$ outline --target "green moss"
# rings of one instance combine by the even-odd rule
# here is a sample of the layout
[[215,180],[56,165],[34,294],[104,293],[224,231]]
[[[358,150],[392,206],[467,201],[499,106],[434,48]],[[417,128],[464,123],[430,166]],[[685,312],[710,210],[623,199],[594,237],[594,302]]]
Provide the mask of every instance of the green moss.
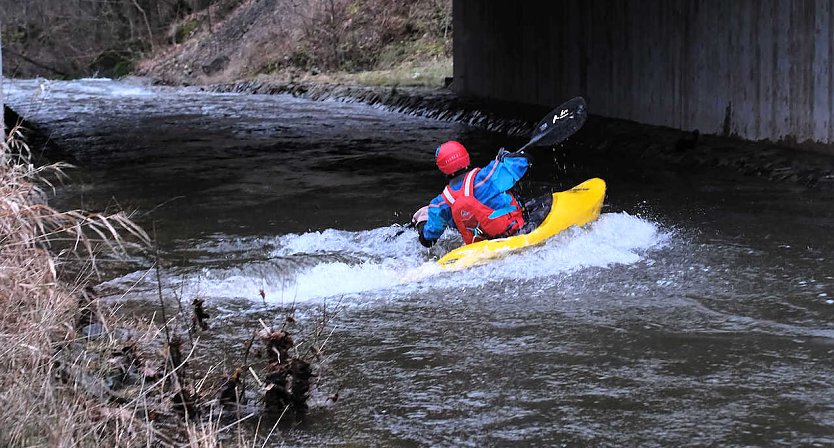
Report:
[[118,78],[126,76],[133,72],[135,65],[134,61],[124,60],[119,62],[114,66],[113,71],[113,77]]
[[30,33],[28,29],[25,27],[17,25],[13,25],[3,29],[2,38],[3,42],[7,44],[16,43],[20,43],[22,44],[27,42]]
[[111,49],[103,52],[96,58],[90,66],[92,72],[97,73],[101,76],[114,77],[114,78],[126,76],[134,70],[135,64],[134,58],[135,53],[129,50],[119,49]]
[[297,67],[305,68],[309,68],[313,63],[313,59],[314,59],[306,48],[297,48],[289,57],[288,63]]
[[195,31],[199,28],[200,24],[199,20],[188,20],[183,23],[177,27],[174,38],[176,43],[181,43],[183,42],[193,35]]

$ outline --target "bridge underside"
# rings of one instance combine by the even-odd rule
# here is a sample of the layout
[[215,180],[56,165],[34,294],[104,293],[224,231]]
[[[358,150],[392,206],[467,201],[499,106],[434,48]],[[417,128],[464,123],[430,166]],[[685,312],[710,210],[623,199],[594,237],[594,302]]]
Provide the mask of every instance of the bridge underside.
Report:
[[644,123],[751,139],[813,144],[830,150],[834,141],[834,128],[831,124],[834,107],[834,2],[827,0],[707,0],[693,1],[643,0],[585,0],[494,2],[475,0],[454,0],[454,89],[462,95],[552,106],[578,94],[587,98],[592,113]]

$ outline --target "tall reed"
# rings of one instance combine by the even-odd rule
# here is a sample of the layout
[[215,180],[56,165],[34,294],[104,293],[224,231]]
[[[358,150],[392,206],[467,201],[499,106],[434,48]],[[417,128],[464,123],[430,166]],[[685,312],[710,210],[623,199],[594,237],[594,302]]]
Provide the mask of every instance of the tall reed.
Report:
[[0,446],[95,446],[109,438],[115,444],[114,432],[106,429],[122,427],[121,433],[143,431],[130,415],[111,411],[95,396],[94,387],[82,383],[94,381],[83,367],[82,351],[72,349],[79,337],[75,323],[79,315],[79,297],[84,296],[80,286],[62,281],[60,275],[62,262],[70,257],[89,266],[95,266],[95,258],[102,248],[117,252],[125,247],[124,234],[146,244],[148,236],[123,213],[107,215],[87,213],[77,210],[60,212],[47,205],[47,195],[55,180],[62,178],[68,165],[61,163],[39,166],[34,163],[31,153],[22,138],[22,129],[18,126],[11,129],[5,141],[0,142],[0,360]]
[[[48,205],[47,198],[54,181],[63,179],[67,164],[35,165],[18,125],[0,145],[0,371],[0,446],[98,447],[103,446],[220,446],[224,436],[232,446],[251,446],[262,437],[246,431],[241,424],[260,413],[250,405],[241,413],[245,392],[244,374],[251,371],[261,389],[250,393],[267,411],[292,409],[297,418],[303,418],[313,388],[318,387],[318,375],[314,373],[332,332],[325,331],[336,313],[323,307],[322,318],[299,344],[294,343],[289,330],[296,325],[291,310],[278,330],[258,320],[262,329],[248,341],[242,363],[219,384],[207,374],[200,378],[189,364],[200,343],[191,333],[209,329],[202,299],[195,297],[190,327],[182,309],[159,326],[151,322],[128,322],[96,299],[94,289],[84,285],[95,275],[98,254],[123,254],[132,244],[150,248],[149,236],[124,213],[100,214],[78,210],[58,211]],[[259,380],[249,364],[249,349],[258,335],[268,354]],[[167,316],[159,282],[161,315]],[[158,255],[152,269],[160,269]]]

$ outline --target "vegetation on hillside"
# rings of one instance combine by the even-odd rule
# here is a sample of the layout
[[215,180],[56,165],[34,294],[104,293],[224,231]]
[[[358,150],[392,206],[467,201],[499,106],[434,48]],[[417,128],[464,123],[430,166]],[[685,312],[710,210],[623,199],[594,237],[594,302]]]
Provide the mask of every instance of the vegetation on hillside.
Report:
[[183,43],[165,48],[139,64],[138,72],[173,84],[226,82],[259,76],[270,76],[289,80],[318,76],[320,81],[349,79],[343,74],[369,72],[386,73],[408,72],[400,78],[419,78],[422,73],[436,74],[435,79],[451,75],[451,0],[324,0],[261,0],[244,2],[213,28],[207,27],[205,14],[197,13],[185,19],[185,23],[197,24],[189,38]]
[[405,70],[402,77],[431,73],[450,75],[451,32],[451,0],[172,0],[163,2],[151,0],[49,0],[22,3],[11,0],[0,0],[0,10],[5,12],[0,22],[6,57],[5,74],[16,77],[43,77],[119,76],[137,72],[170,83],[193,83],[227,81],[266,75],[292,78],[325,74],[366,72],[393,73]]
[[176,33],[172,25],[195,11],[205,10],[210,6],[215,15],[220,16],[238,4],[240,0],[46,0],[32,1],[0,0],[0,29],[2,33],[5,61],[4,73],[8,76],[24,78],[39,76],[51,78],[66,78],[97,75],[109,76],[126,74],[132,70],[135,61],[175,38]]

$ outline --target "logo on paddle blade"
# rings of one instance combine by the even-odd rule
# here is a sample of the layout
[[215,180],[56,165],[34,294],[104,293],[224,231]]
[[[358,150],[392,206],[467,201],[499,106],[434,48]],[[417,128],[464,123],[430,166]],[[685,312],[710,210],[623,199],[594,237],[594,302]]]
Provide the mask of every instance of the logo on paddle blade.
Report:
[[554,115],[552,122],[555,124],[556,121],[566,117],[569,113],[568,109],[563,109],[558,115]]

